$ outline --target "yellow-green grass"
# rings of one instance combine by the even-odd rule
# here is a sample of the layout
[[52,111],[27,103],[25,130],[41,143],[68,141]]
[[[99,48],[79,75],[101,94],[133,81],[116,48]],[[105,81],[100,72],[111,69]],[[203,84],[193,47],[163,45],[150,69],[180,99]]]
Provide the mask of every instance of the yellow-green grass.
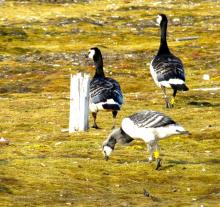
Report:
[[[220,202],[220,140],[220,92],[193,90],[199,88],[220,87],[220,69],[219,62],[220,40],[220,7],[217,1],[146,1],[134,1],[130,0],[110,1],[90,1],[52,3],[33,1],[6,1],[0,5],[0,85],[0,136],[11,140],[8,146],[0,145],[0,206],[145,206],[218,206]],[[127,147],[118,145],[107,163],[101,152],[101,143],[111,131],[112,121],[110,113],[99,112],[98,117],[99,130],[91,129],[87,132],[70,134],[61,130],[68,128],[69,98],[69,76],[81,71],[93,74],[94,70],[92,62],[86,60],[84,56],[90,47],[98,46],[103,53],[106,75],[118,79],[124,92],[125,102],[117,117],[117,127],[123,117],[138,111],[149,109],[161,111],[170,116],[191,132],[190,136],[178,136],[161,141],[162,169],[155,171],[155,163],[150,164],[146,162],[148,154],[144,142],[135,141]],[[154,84],[149,72],[149,63],[157,51],[159,44],[159,28],[154,24],[157,13],[165,13],[169,16],[168,41],[172,52],[181,58],[184,63],[189,91],[177,94],[175,109],[165,110],[162,91]],[[191,37],[198,35],[198,39],[186,41],[176,41],[176,38]],[[210,80],[206,81],[202,79],[204,74],[210,74]],[[144,196],[144,189],[150,193],[150,197]]]

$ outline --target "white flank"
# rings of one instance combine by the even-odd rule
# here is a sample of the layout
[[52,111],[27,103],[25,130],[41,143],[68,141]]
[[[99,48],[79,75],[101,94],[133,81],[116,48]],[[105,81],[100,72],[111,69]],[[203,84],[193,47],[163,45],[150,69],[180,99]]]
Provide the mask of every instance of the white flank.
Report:
[[90,111],[92,112],[96,112],[100,111],[105,110],[103,107],[104,104],[115,104],[116,105],[117,104],[120,108],[120,105],[112,99],[109,99],[105,102],[101,102],[96,104],[92,103],[89,104]]
[[150,72],[154,81],[159,88],[161,86],[157,79],[157,75],[155,71],[154,70],[153,65],[152,67],[152,63],[154,59],[153,59],[150,64]]
[[167,87],[165,88],[170,88],[171,86],[169,82],[170,81],[161,81],[158,83],[162,86]]
[[117,103],[112,99],[107,99],[107,102],[104,103],[115,104],[119,104]]
[[172,84],[178,85],[179,84],[184,84],[185,82],[183,80],[179,79],[169,79],[169,83]]
[[170,79],[167,81],[160,81],[159,84],[167,88],[170,88],[172,86],[169,84],[177,85],[181,85],[185,83],[183,80],[179,79]]
[[93,50],[89,50],[89,55],[87,56],[91,59],[93,59],[93,57],[95,54],[95,50],[91,49]]
[[111,156],[110,155],[112,151],[112,149],[108,146],[104,146],[103,150],[103,154],[107,156]]
[[155,136],[153,132],[153,128],[143,128],[145,127],[140,128],[136,125],[128,118],[124,118],[121,125],[123,130],[131,137],[135,139],[142,139],[146,142],[148,142],[152,140],[155,140]]
[[93,104],[95,103],[90,103],[89,106],[91,112],[97,112],[101,110],[105,110],[103,108],[103,104],[106,102],[99,102],[101,103]]
[[157,139],[162,139],[176,134],[180,134],[180,132],[185,132],[186,130],[182,127],[178,125],[171,125],[163,127],[153,128],[149,128],[139,127],[132,122],[129,118],[124,118],[122,121],[122,129],[130,136],[135,139],[141,139],[145,141],[147,143],[150,141]]

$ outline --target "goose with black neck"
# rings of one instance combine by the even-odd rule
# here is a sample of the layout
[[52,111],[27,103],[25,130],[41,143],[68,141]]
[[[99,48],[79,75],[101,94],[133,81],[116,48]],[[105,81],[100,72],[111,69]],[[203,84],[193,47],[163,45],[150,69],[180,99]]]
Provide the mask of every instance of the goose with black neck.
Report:
[[151,162],[156,159],[156,169],[159,169],[161,166],[161,160],[159,150],[159,141],[166,138],[170,137],[174,135],[188,134],[190,133],[186,130],[179,124],[166,115],[157,111],[147,110],[144,111],[135,113],[123,119],[120,128],[115,129],[109,134],[107,138],[103,143],[102,147],[102,151],[106,160],[108,160],[115,147],[117,143],[122,144],[127,144],[131,142],[136,139],[140,139],[144,141],[148,146],[149,156],[148,161]]
[[[168,20],[165,14],[159,14],[157,18],[157,23],[159,24],[161,33],[160,38],[160,46],[157,54],[153,59],[151,62],[150,67],[150,72],[156,85],[162,89],[164,95],[166,106],[166,108],[171,108],[174,106],[176,94],[177,94],[177,91],[185,91],[189,90],[185,83],[185,74],[183,64],[181,60],[170,52],[167,42],[167,28]],[[166,93],[166,88],[172,88],[173,90],[173,96],[170,101],[169,98]]]
[[90,83],[90,102],[89,107],[93,117],[94,123],[92,127],[97,129],[99,128],[96,122],[97,117],[97,113],[100,111],[110,111],[112,112],[113,120],[113,124],[112,128],[116,127],[115,126],[115,120],[119,110],[121,109],[121,105],[123,104],[123,95],[119,83],[115,80],[111,78],[105,76],[103,68],[103,60],[101,52],[99,48],[95,47],[89,50],[88,57],[91,59],[93,59],[96,71],[94,76]]

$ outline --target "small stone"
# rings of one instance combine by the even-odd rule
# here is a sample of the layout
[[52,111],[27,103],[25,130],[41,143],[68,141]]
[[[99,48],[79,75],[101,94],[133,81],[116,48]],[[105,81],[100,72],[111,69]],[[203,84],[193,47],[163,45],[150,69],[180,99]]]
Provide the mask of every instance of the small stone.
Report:
[[127,56],[128,58],[132,58],[133,56],[133,54],[127,54]]
[[206,149],[205,153],[211,153],[211,151],[207,150]]
[[203,80],[207,80],[206,81],[210,80],[210,76],[208,74],[204,74],[203,76]]
[[180,18],[175,18],[174,17],[173,22],[178,23],[180,22]]
[[8,145],[9,144],[9,140],[5,138],[1,137],[0,140],[0,144],[4,145]]
[[57,146],[63,143],[61,142],[57,142],[56,141],[55,146]]
[[122,202],[121,205],[123,207],[128,207],[129,206],[128,202]]
[[144,191],[144,195],[145,197],[149,197],[150,195],[150,194],[145,188]]
[[62,131],[60,132],[69,132],[69,128],[64,128],[60,130]]
[[191,188],[188,187],[187,190],[189,193],[191,190]]

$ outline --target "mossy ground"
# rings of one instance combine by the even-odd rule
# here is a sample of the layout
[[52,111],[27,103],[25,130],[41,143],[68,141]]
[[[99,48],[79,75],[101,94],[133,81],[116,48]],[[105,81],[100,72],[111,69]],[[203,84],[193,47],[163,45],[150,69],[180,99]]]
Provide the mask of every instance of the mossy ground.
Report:
[[[0,206],[158,206],[218,206],[220,202],[220,119],[220,91],[198,91],[193,89],[207,87],[220,87],[220,52],[220,6],[217,0],[202,1],[153,1],[134,1],[130,0],[110,1],[95,1],[88,1],[48,3],[35,1],[6,1],[0,4],[0,94],[0,136],[10,139],[10,146],[0,146]],[[160,142],[163,161],[163,168],[159,171],[154,170],[155,165],[146,163],[147,153],[145,144],[137,140],[128,146],[117,146],[109,162],[104,161],[101,151],[101,144],[111,130],[111,113],[102,113],[98,114],[98,124],[103,129],[97,130],[91,129],[85,133],[68,134],[60,131],[68,126],[69,100],[69,74],[81,71],[94,74],[92,63],[85,60],[84,55],[92,46],[98,46],[103,52],[106,75],[118,79],[125,95],[125,102],[117,120],[117,126],[123,117],[144,109],[159,110],[170,116],[191,132],[191,136],[174,137]],[[173,110],[165,110],[161,90],[155,86],[149,72],[149,64],[159,45],[159,29],[154,23],[157,13],[165,13],[169,16],[168,39],[171,50],[184,61],[187,77],[187,81],[190,91],[177,94],[176,105]],[[176,41],[176,38],[198,36],[198,39],[186,41]],[[206,81],[201,78],[205,74],[210,74],[210,80]],[[144,189],[150,192],[151,197],[144,197]]]

